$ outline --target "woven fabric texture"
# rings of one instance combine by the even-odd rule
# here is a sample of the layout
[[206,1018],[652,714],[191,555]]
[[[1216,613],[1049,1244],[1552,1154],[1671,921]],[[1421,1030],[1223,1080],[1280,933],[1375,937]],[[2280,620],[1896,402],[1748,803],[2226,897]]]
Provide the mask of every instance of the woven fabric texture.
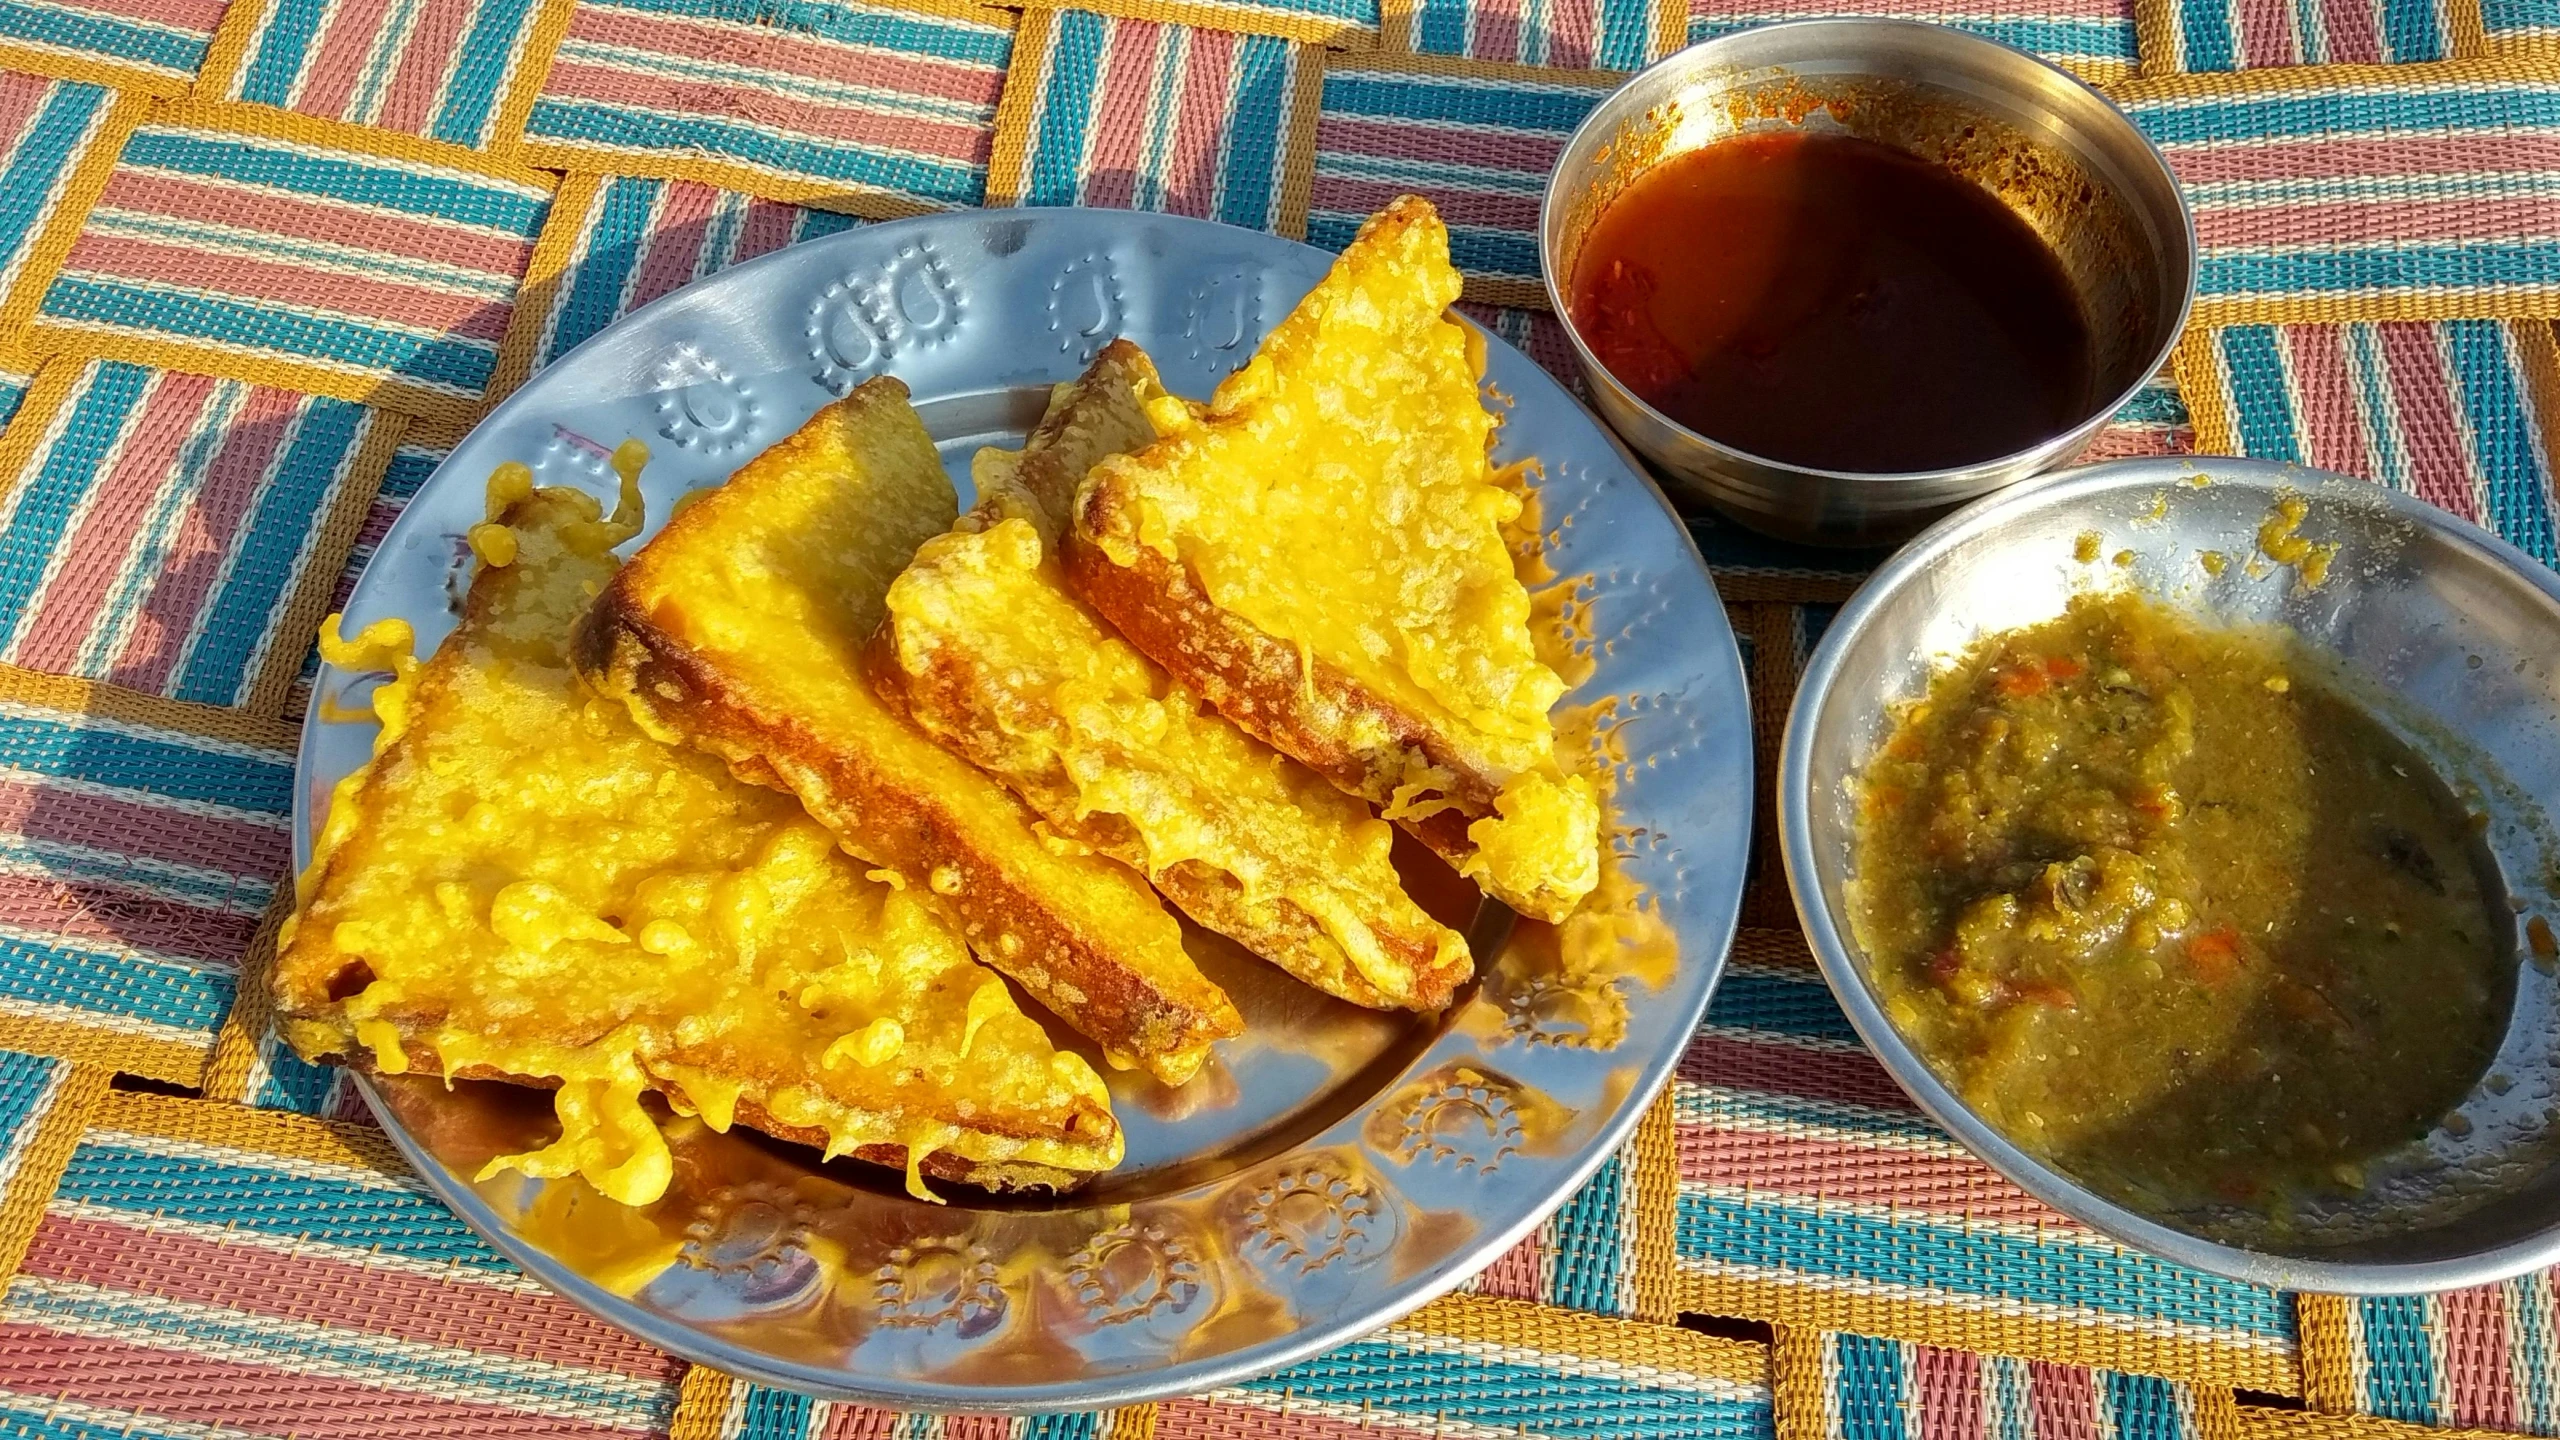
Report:
[[[425,1196],[337,1073],[302,1064],[272,1036],[259,982],[282,905],[295,725],[317,667],[310,634],[462,431],[493,401],[628,310],[727,266],[869,220],[974,203],[1137,207],[1205,216],[1336,247],[1386,198],[1419,190],[1449,217],[1472,316],[1580,391],[1576,352],[1547,305],[1534,239],[1545,174],[1566,135],[1620,76],[1691,40],[1770,20],[1844,12],[1933,19],[2022,46],[2110,89],[2169,155],[2197,212],[2205,289],[2175,365],[2118,412],[2089,455],[2245,454],[2298,459],[2412,491],[2555,561],[2554,459],[2560,404],[2560,0],[1264,0],[1113,0],[1031,7],[950,0],[0,0],[0,1437],[606,1436],[1106,1440],[1775,1436],[1806,1440],[2413,1440],[2451,1427],[2560,1436],[2553,1277],[2449,1296],[2355,1303],[2238,1287],[2128,1253],[2040,1206],[1948,1141],[1862,1051],[1804,953],[1774,853],[1767,775],[1801,664],[1876,556],[1783,546],[1701,514],[1690,525],[1730,607],[1753,685],[1758,848],[1734,968],[1668,1095],[1560,1212],[1450,1298],[1334,1354],[1216,1394],[1115,1412],[1009,1418],[895,1414],[770,1391],[654,1353],[541,1293]],[[1063,367],[1107,336],[1113,298],[1101,290],[1055,330]],[[1200,302],[1239,337],[1271,322],[1237,285]],[[604,473],[581,436],[551,458]]]
[[2204,1434],[2191,1388],[2150,1377],[1841,1334],[1790,1330],[1779,1339],[1782,1373],[1800,1371],[1813,1382],[1781,1393],[1778,1426],[1786,1440],[2138,1440],[2198,1440]]

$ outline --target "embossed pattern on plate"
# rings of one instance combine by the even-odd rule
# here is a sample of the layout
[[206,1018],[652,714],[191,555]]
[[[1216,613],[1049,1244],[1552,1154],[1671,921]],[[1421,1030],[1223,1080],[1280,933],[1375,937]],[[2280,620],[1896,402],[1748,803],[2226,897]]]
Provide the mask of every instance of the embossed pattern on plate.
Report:
[[[1233,993],[1250,1029],[1179,1091],[1127,1073],[1109,1077],[1130,1152],[1122,1168],[1066,1199],[998,1200],[948,1188],[939,1207],[906,1197],[895,1176],[747,1135],[670,1122],[679,1178],[660,1203],[629,1212],[571,1181],[469,1180],[486,1158],[540,1142],[551,1123],[542,1093],[409,1077],[368,1083],[367,1095],[412,1163],[461,1216],[548,1285],[647,1340],[740,1377],[911,1409],[1029,1410],[1104,1407],[1211,1388],[1341,1343],[1432,1298],[1493,1259],[1567,1198],[1627,1134],[1701,1018],[1730,942],[1745,868],[1751,787],[1748,710],[1736,645],[1711,582],[1679,521],[1613,440],[1552,378],[1498,340],[1488,340],[1487,397],[1504,414],[1497,459],[1538,458],[1539,517],[1572,651],[1592,672],[1560,706],[1614,774],[1610,845],[1644,912],[1576,934],[1513,919],[1427,867],[1414,875],[1417,897],[1468,932],[1485,979],[1441,1017],[1382,1016],[1325,999],[1215,937],[1192,936],[1203,970]],[[541,481],[610,493],[609,450],[634,435],[654,450],[644,481],[653,528],[682,492],[716,482],[831,398],[882,372],[906,381],[966,498],[968,454],[979,444],[1017,441],[1046,396],[1116,334],[1145,346],[1175,392],[1204,398],[1331,262],[1314,248],[1205,222],[1120,212],[1043,210],[961,214],[865,227],[760,258],[680,291],[617,323],[536,376],[458,445],[387,535],[348,604],[349,628],[397,614],[431,647],[451,629],[488,472],[503,460],[532,462]],[[332,785],[368,754],[370,725],[323,722],[324,706],[360,702],[369,679],[331,670],[317,687],[300,759],[294,834],[303,859]],[[1610,972],[1615,937],[1650,929],[1667,943]]]

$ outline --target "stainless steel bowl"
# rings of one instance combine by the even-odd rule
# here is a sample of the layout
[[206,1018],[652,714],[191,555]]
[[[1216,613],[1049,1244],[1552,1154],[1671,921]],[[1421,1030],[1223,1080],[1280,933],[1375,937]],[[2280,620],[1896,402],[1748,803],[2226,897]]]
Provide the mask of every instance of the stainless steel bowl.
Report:
[[[2044,1202],[2132,1246],[2218,1274],[2273,1286],[2343,1293],[2407,1293],[2488,1283],[2560,1260],[2560,1143],[2552,1120],[2560,1089],[2560,983],[2525,935],[2532,916],[2560,922],[2560,842],[2542,798],[2560,796],[2560,577],[2497,538],[2421,502],[2363,482],[2272,463],[2204,458],[2122,461],[2063,472],[1985,499],[1926,532],[1879,570],[1829,628],[1807,667],[1788,722],[1777,779],[1783,857],[1802,923],[1831,987],[1865,1041],[1900,1084],[1966,1146]],[[2519,971],[2515,1008],[2499,1056],[2446,1125],[2376,1167],[2355,1201],[2304,1208],[2290,1230],[2240,1215],[2143,1215],[2103,1198],[1986,1125],[1902,1038],[1881,1009],[1845,920],[1856,775],[1885,733],[1893,703],[1924,692],[1933,668],[1980,635],[2052,619],[2079,589],[2128,584],[2215,620],[2283,623],[2338,661],[2341,681],[2460,790],[2475,786],[2489,815],[2488,846],[2516,912],[2509,938]],[[2302,536],[2340,546],[2326,580],[2306,589],[2293,570],[2252,563],[2257,528],[2285,492],[2308,501]],[[2130,566],[2076,561],[2075,538],[2097,531],[2103,554],[2132,551]],[[2229,558],[2214,575],[2200,558],[2209,550]]]
[[[1568,141],[1544,193],[1540,241],[1545,282],[1605,419],[1680,490],[1754,528],[1787,539],[1832,545],[1898,541],[1965,501],[2077,457],[2102,425],[2164,364],[2184,324],[2197,282],[2193,221],[2167,163],[2125,116],[2094,90],[2034,56],[1960,31],[1905,20],[1825,19],[1757,27],[1695,44],[1641,72],[1597,106]],[[1635,396],[1597,361],[1575,328],[1566,300],[1584,237],[1607,203],[1653,164],[1735,134],[1794,127],[1850,134],[1891,145],[1957,171],[2000,198],[2052,247],[2083,303],[2096,347],[2092,407],[2076,424],[2015,453],[1958,468],[1897,474],[1858,474],[1792,465],[1738,450],[1680,425]]]

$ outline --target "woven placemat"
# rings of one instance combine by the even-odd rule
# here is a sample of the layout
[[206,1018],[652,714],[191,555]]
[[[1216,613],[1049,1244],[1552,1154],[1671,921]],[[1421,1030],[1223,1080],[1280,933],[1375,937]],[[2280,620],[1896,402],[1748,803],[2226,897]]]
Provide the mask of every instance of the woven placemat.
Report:
[[1452,1297],[1335,1354],[1221,1393],[1118,1412],[1005,1419],[891,1414],[764,1390],[650,1351],[545,1295],[467,1233],[402,1168],[336,1073],[302,1064],[270,1035],[260,979],[283,901],[294,734],[315,668],[310,633],[453,442],[496,398],[628,309],[743,259],[874,219],[973,204],[1125,206],[1204,216],[1337,247],[1385,197],[1421,190],[1450,218],[1471,314],[1579,389],[1536,271],[1536,201],[1562,139],[1623,71],[1737,26],[1828,12],[1927,17],[2026,47],[2109,89],[2168,153],[2197,209],[2205,288],[2174,365],[2115,419],[2090,454],[2245,454],[2312,462],[2421,495],[2556,562],[2552,467],[2560,426],[2560,0],[1886,0],[1826,9],[1768,0],[1114,0],[1029,7],[895,0],[0,0],[0,1435],[34,1437],[881,1436],[1353,1440],[1364,1435],[1980,1440],[2406,1440],[2444,1426],[2560,1436],[2560,1332],[2552,1274],[2445,1296],[2357,1302],[2254,1290],[2129,1253],[2042,1207],[1949,1142],[1863,1052],[1805,955],[1770,848],[1769,751],[1805,656],[1876,557],[1778,545],[1706,516],[1692,521],[1746,649],[1761,744],[1760,847],[1730,979],[1636,1138],[1535,1234]]

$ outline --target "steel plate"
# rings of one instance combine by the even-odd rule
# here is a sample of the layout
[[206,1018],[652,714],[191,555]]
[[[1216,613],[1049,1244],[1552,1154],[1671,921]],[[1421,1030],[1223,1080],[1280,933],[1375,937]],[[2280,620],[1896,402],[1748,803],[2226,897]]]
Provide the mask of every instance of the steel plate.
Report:
[[[905,1408],[1021,1411],[1107,1406],[1202,1390],[1278,1367],[1384,1324],[1478,1271],[1555,1209],[1627,1135],[1702,1016],[1731,940],[1745,870],[1752,786],[1745,679],[1724,610],[1685,529],[1638,467],[1552,377],[1498,340],[1490,344],[1486,393],[1504,415],[1498,459],[1537,458],[1536,492],[1565,635],[1590,672],[1558,710],[1616,772],[1610,848],[1634,892],[1622,905],[1562,930],[1521,921],[1417,870],[1417,894],[1471,934],[1485,978],[1442,1017],[1383,1017],[1322,998],[1208,936],[1193,936],[1205,970],[1232,990],[1252,1029],[1178,1092],[1128,1072],[1110,1077],[1129,1148],[1122,1168],[1069,1199],[1002,1202],[947,1187],[943,1206],[909,1199],[893,1176],[752,1136],[672,1123],[678,1180],[658,1205],[625,1211],[574,1181],[470,1180],[485,1158],[540,1140],[551,1121],[540,1092],[411,1078],[368,1086],[376,1112],[437,1194],[533,1275],[609,1321],[677,1353],[760,1382]],[[394,525],[353,593],[348,628],[396,614],[430,647],[449,631],[487,475],[502,460],[529,462],[541,482],[611,490],[604,452],[629,435],[653,446],[645,483],[653,523],[680,492],[717,482],[832,397],[881,372],[908,383],[967,499],[966,456],[980,443],[1019,442],[1049,384],[1070,378],[1114,334],[1144,345],[1176,392],[1203,397],[1325,271],[1328,254],[1262,234],[1173,217],[1044,209],[948,215],[862,228],[764,257],[688,287],[625,318],[537,375],[459,444]],[[330,671],[318,683],[300,757],[294,835],[303,862],[331,786],[367,756],[373,727],[326,718],[363,697],[366,678]]]

